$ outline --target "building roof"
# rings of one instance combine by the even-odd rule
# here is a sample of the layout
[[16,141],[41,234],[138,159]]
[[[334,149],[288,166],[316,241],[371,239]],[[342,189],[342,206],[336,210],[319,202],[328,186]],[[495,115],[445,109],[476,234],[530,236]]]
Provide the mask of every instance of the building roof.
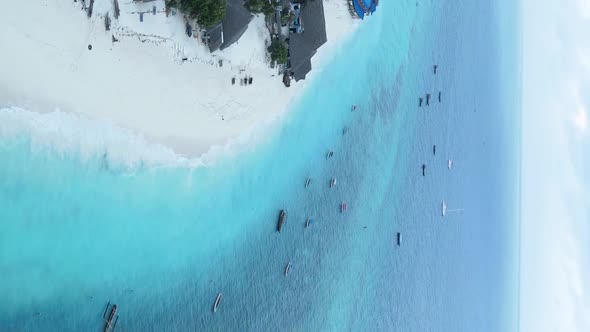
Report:
[[212,27],[206,29],[205,34],[208,38],[208,46],[211,52],[213,52],[219,49],[224,49],[239,40],[239,39],[246,30],[253,16],[246,8],[243,0],[227,0],[226,5],[226,14],[220,23]]
[[207,44],[211,52],[212,52],[220,48],[224,41],[224,30],[223,23],[220,23],[212,27],[206,29],[205,34],[208,40],[207,39]]
[[295,70],[291,69],[294,73],[294,79],[297,81],[303,79],[305,79],[307,73],[311,72],[312,67],[311,63],[311,59],[308,59],[298,64],[297,68]]
[[253,18],[253,15],[245,8],[243,0],[227,0],[226,14],[222,21],[223,26],[224,40],[223,44],[220,47],[222,50],[239,40],[239,39],[247,29],[248,25]]
[[323,2],[320,0],[309,0],[302,6],[301,13],[301,18],[304,29],[303,33],[297,34],[290,34],[289,39],[289,47],[291,70],[296,81],[304,79],[306,75],[311,69],[311,59],[319,47],[324,44],[327,40]]

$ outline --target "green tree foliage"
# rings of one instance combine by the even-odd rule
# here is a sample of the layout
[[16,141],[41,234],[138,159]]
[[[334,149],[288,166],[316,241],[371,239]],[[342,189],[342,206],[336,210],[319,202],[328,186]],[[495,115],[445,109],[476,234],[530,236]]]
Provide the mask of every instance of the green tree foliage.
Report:
[[219,23],[225,15],[226,9],[226,0],[167,0],[165,5],[178,7],[191,18],[196,18],[199,25],[203,27],[210,27]]
[[282,42],[277,38],[276,38],[272,40],[271,44],[268,48],[272,60],[277,62],[283,64],[287,63],[288,52],[287,48],[283,42]]
[[269,2],[268,0],[246,0],[246,1],[245,5],[248,10],[253,13],[262,13],[268,16],[272,15],[274,12],[274,8],[272,4],[273,1]]

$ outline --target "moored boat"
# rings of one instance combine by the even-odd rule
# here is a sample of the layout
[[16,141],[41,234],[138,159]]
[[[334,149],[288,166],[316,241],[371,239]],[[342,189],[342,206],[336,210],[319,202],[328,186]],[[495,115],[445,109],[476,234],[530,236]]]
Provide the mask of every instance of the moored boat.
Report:
[[401,246],[402,237],[400,232],[397,232],[397,245],[400,246]]
[[213,311],[215,314],[218,309],[222,299],[222,292],[218,293],[218,294],[214,303],[213,310]]
[[[117,311],[117,305],[113,304],[111,308],[111,310],[108,317],[105,321],[106,321],[106,326],[105,324],[104,332],[114,331],[116,324],[118,320],[118,316],[116,315]],[[105,318],[107,312],[110,304],[110,302],[108,302],[103,315],[103,318]]]
[[341,206],[341,213],[342,213],[347,210],[347,203],[344,201],[342,201]]
[[277,231],[280,233],[287,216],[286,210],[282,209],[280,213],[278,222],[277,227]]
[[456,208],[448,209],[445,201],[443,199],[442,204],[442,216],[445,216],[447,213],[452,212],[460,212],[465,210],[462,208]]
[[308,188],[310,186],[311,182],[311,178],[308,177],[305,184],[305,188]]
[[289,261],[285,269],[284,275],[287,276],[291,269],[292,265],[291,261],[290,263]]

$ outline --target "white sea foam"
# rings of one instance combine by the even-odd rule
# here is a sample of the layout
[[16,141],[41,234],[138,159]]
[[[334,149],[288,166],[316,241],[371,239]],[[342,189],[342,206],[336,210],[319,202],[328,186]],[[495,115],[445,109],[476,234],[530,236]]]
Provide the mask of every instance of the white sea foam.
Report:
[[186,158],[176,153],[172,149],[160,144],[149,142],[146,138],[139,134],[105,121],[90,119],[82,115],[63,112],[58,110],[46,113],[37,113],[16,107],[0,108],[0,138],[5,139],[24,137],[30,140],[32,151],[48,150],[62,155],[68,153],[78,154],[83,161],[95,160],[96,157],[104,156],[111,163],[125,167],[150,166],[171,166],[194,165],[198,161]]
[[151,140],[139,133],[116,125],[108,121],[92,119],[83,115],[57,110],[45,113],[38,113],[17,107],[0,108],[0,139],[7,139],[26,138],[30,143],[31,150],[36,152],[49,151],[61,155],[78,155],[82,162],[90,162],[99,158],[106,158],[109,164],[127,168],[146,167],[183,167],[192,168],[211,165],[219,160],[233,157],[240,151],[251,151],[264,137],[268,137],[268,130],[260,127],[270,127],[277,119],[270,120],[265,123],[246,131],[238,137],[228,140],[225,144],[212,146],[200,156],[188,157],[176,152],[172,147]]

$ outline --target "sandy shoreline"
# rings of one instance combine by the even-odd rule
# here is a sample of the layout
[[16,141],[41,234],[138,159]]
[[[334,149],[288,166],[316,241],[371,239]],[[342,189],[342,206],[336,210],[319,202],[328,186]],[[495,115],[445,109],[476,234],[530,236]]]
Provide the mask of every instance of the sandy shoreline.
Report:
[[[287,109],[292,101],[299,97],[314,76],[321,72],[321,67],[358,25],[348,14],[346,0],[324,0],[328,38],[328,43],[321,47],[313,61],[314,67],[307,81],[301,81],[288,88],[284,87],[276,69],[272,69],[267,65],[265,55],[265,39],[269,37],[262,17],[254,18],[241,40],[224,51],[211,54],[199,40],[186,36],[181,15],[166,17],[164,13],[145,15],[143,23],[133,14],[131,6],[147,6],[130,3],[122,6],[120,19],[114,22],[110,32],[105,30],[102,14],[110,10],[110,0],[96,0],[93,18],[88,19],[78,3],[49,0],[42,3],[30,0],[12,2],[0,14],[1,29],[0,42],[4,46],[2,53],[0,83],[0,106],[16,106],[42,113],[58,110],[108,122],[136,132],[151,141],[163,144],[182,154],[194,156],[202,154],[213,146],[226,144],[230,140],[253,130],[259,125],[275,119]],[[252,85],[231,84],[232,78],[239,79],[246,76],[254,78]],[[149,3],[163,8],[163,0]],[[120,41],[112,43],[113,35]]]

